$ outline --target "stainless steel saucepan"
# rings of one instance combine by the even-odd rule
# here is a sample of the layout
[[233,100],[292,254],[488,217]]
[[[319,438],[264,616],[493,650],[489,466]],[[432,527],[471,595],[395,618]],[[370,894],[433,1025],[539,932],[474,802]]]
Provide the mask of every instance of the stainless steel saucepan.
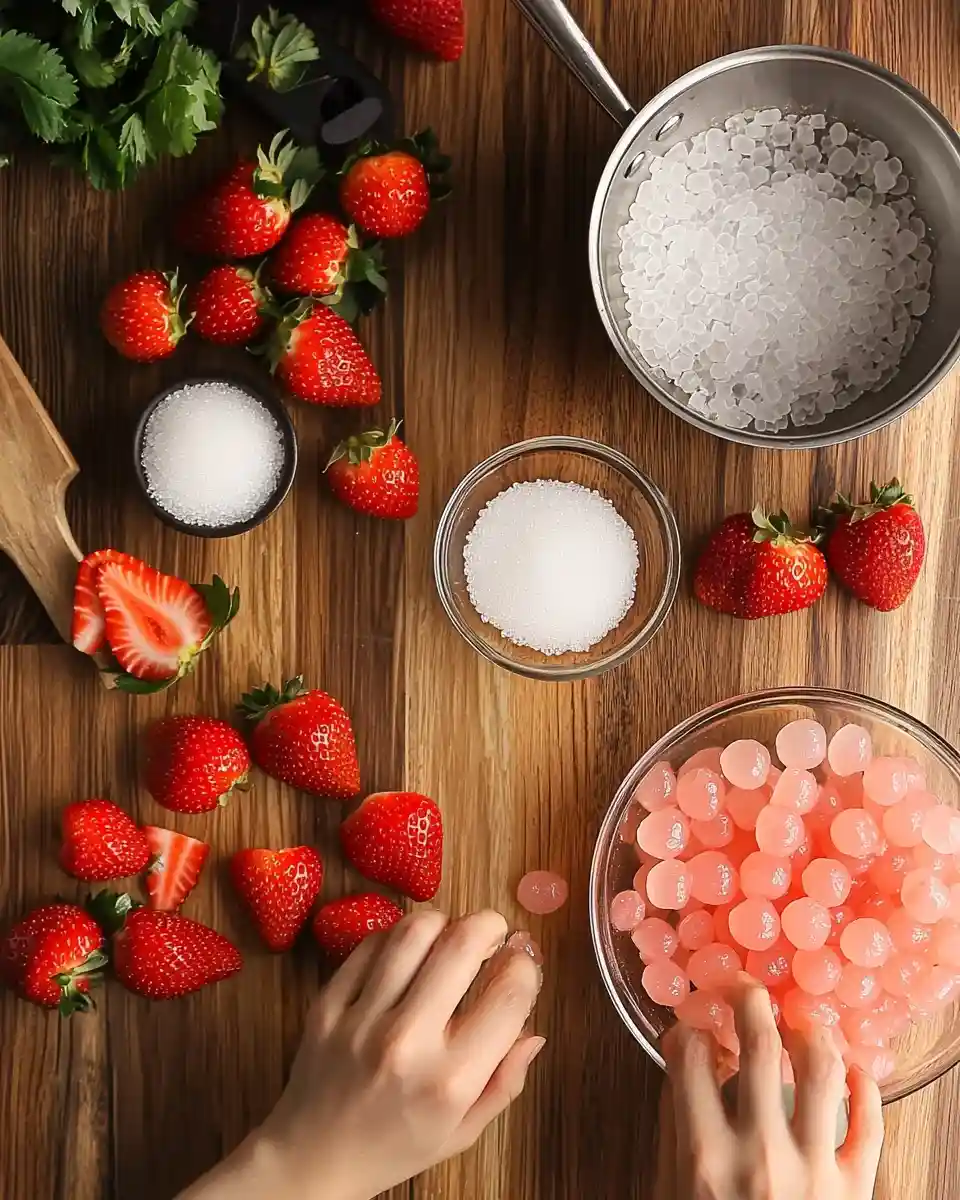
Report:
[[[960,357],[960,195],[960,136],[926,97],[906,81],[874,64],[844,52],[809,46],[775,46],[752,49],[715,59],[679,78],[637,112],[623,94],[561,0],[513,0],[554,51],[623,130],[600,177],[590,219],[588,249],[594,297],[609,337],[631,372],[659,402],[686,421],[717,436],[743,444],[781,449],[812,449],[859,438],[901,417],[945,377]],[[637,191],[636,176],[648,154],[665,152],[670,146],[746,108],[822,112],[886,143],[905,162],[917,208],[931,230],[934,247],[933,299],[916,341],[894,378],[881,390],[865,394],[846,409],[832,413],[817,427],[789,427],[780,434],[725,428],[689,409],[682,392],[648,366],[627,336],[629,321],[618,261],[621,230]]]

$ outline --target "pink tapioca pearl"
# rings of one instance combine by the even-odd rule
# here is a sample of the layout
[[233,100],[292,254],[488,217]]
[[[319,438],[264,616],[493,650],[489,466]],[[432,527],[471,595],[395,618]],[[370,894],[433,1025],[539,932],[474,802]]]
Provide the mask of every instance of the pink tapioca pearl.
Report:
[[920,845],[923,840],[923,824],[926,812],[937,805],[937,798],[924,791],[914,791],[908,794],[906,798],[887,809],[883,818],[883,828],[885,836],[894,845],[902,847],[914,847]]
[[832,925],[828,908],[816,900],[805,897],[792,901],[782,910],[781,921],[784,935],[797,949],[810,950],[818,950],[826,944]]
[[732,899],[738,890],[738,874],[727,856],[717,851],[704,851],[691,861],[689,865],[691,874],[691,893],[693,897],[709,904],[720,904]]
[[717,993],[706,990],[697,990],[676,1006],[677,1019],[695,1029],[712,1032],[716,1032],[727,1019],[732,1020],[732,1011],[729,1006]]
[[889,1038],[887,1022],[873,1011],[849,1009],[842,1012],[840,1022],[841,1028],[851,1045],[864,1045],[883,1046]]
[[934,1013],[940,1011],[955,1000],[960,990],[960,976],[950,968],[940,965],[933,965],[918,977],[908,993],[908,999],[917,1007],[928,1013]]
[[758,848],[765,853],[780,857],[788,857],[803,844],[805,835],[803,820],[796,814],[788,810],[769,805],[762,810],[757,819],[755,834]]
[[691,830],[689,839],[686,845],[677,856],[678,861],[687,862],[703,850],[703,847],[693,833],[693,821],[690,822]]
[[729,925],[729,915],[736,901],[718,906],[713,909],[715,942],[727,944],[731,944],[733,940]]
[[885,895],[898,896],[906,873],[913,868],[913,860],[907,849],[891,844],[884,853],[871,861],[868,873],[869,881]]
[[831,930],[826,944],[834,949],[840,945],[840,938],[844,928],[857,917],[853,908],[847,904],[829,910],[831,921]]
[[691,895],[691,888],[694,876],[690,866],[675,859],[667,859],[653,865],[646,880],[647,895],[653,905],[665,910],[676,910],[684,907]]
[[687,966],[688,975],[691,983],[699,989],[729,985],[742,967],[742,960],[734,948],[724,944],[713,943],[691,953]]
[[960,883],[955,883],[950,886],[950,902],[946,916],[950,919],[956,921],[960,921]]
[[781,987],[790,983],[792,979],[792,965],[796,950],[785,938],[780,937],[774,945],[764,950],[748,952],[746,959],[746,971],[759,982],[769,989]]
[[932,927],[916,920],[903,908],[896,910],[888,919],[887,926],[895,948],[898,952],[910,954],[925,954],[932,946]]
[[931,967],[929,961],[920,955],[908,953],[895,953],[880,967],[880,980],[885,991],[895,997],[905,997],[911,994],[921,976]]
[[802,874],[803,887],[807,895],[829,908],[842,905],[850,893],[852,882],[850,874],[842,862],[828,858],[818,858],[811,861]]
[[816,806],[819,794],[819,784],[811,772],[794,768],[788,768],[783,771],[773,789],[770,801],[772,805],[788,809],[802,816],[812,811]]
[[778,757],[785,767],[809,770],[820,765],[823,761],[826,754],[827,739],[825,730],[819,722],[808,719],[801,719],[787,724],[781,728],[777,735],[775,744]]
[[878,1083],[882,1082],[894,1073],[896,1066],[896,1056],[892,1050],[884,1046],[868,1046],[851,1044],[844,1059],[848,1066],[855,1066]]
[[755,851],[744,859],[740,867],[740,886],[745,896],[769,899],[778,899],[786,895],[791,883],[791,867],[788,859]]
[[951,882],[956,871],[956,864],[954,856],[950,854],[941,854],[925,843],[922,843],[912,849],[913,864],[917,868],[924,868],[937,875],[947,883]]
[[797,950],[792,963],[793,976],[798,986],[804,991],[812,995],[818,996],[830,994],[835,990],[841,978],[842,966],[841,959],[833,950],[824,948],[816,950]]
[[794,880],[798,880],[814,857],[814,848],[811,836],[806,836],[801,844],[789,857]]
[[723,748],[710,746],[699,750],[689,757],[678,770],[677,775],[678,779],[690,771],[703,768],[718,773],[720,772],[720,759]]
[[675,929],[661,918],[647,917],[634,928],[630,937],[644,962],[649,963],[664,958],[672,958],[679,947],[679,941]]
[[682,775],[678,781],[676,801],[679,808],[690,817],[699,820],[709,820],[719,812],[724,802],[726,787],[722,777],[717,773],[704,768],[698,768]]
[[912,779],[916,777],[911,768],[912,760],[896,757],[881,756],[873,758],[863,773],[863,787],[865,795],[877,804],[883,806],[892,806],[906,797]]
[[825,783],[820,786],[816,805],[805,817],[805,826],[812,833],[816,835],[828,830],[835,816],[845,807],[842,796],[838,788],[832,783]]
[[714,923],[713,916],[707,910],[699,910],[684,916],[677,925],[677,934],[681,947],[691,951],[701,949],[705,946],[711,944],[714,938]]
[[720,810],[711,820],[691,820],[691,826],[692,838],[705,848],[717,849],[729,846],[734,840],[736,829],[731,816],[726,810]]
[[950,904],[950,887],[935,873],[922,867],[906,873],[901,890],[901,898],[904,909],[917,920],[927,924],[933,924],[945,916]]
[[886,925],[874,918],[858,918],[850,923],[841,934],[840,942],[841,950],[852,963],[864,967],[880,967],[887,961],[893,950],[893,943],[891,935]]
[[881,851],[883,843],[882,835],[876,821],[862,809],[845,809],[835,817],[830,827],[830,835],[834,844],[841,853],[856,858],[864,858],[874,856]]
[[[841,975],[835,989],[837,1001],[852,1009],[871,1008],[880,1000],[883,990],[881,974],[874,970],[863,968],[848,962],[842,969]],[[884,971],[891,960],[879,971]]]
[[960,968],[960,924],[956,920],[946,919],[933,926],[932,949],[934,958],[937,963],[953,968]]
[[671,1006],[680,1003],[689,995],[690,987],[687,975],[671,961],[662,959],[651,963],[645,967],[641,979],[641,983],[651,1000],[658,1004]]
[[925,811],[921,830],[923,842],[939,854],[952,855],[960,849],[960,813],[949,805],[939,804]]
[[872,758],[872,740],[868,731],[861,726],[851,723],[841,727],[830,740],[827,751],[827,757],[831,770],[837,775],[845,777],[865,770]]
[[610,921],[613,928],[621,932],[630,932],[645,918],[645,902],[643,896],[637,891],[631,889],[622,891],[613,897],[610,906]]
[[759,814],[768,804],[770,797],[769,791],[765,788],[746,790],[732,787],[727,789],[726,798],[726,810],[740,830],[751,831],[755,829]]
[[567,881],[554,872],[544,871],[532,871],[523,876],[517,885],[517,901],[525,910],[536,915],[546,915],[556,911],[565,904],[569,893]]
[[649,812],[657,811],[674,804],[677,787],[677,779],[669,762],[661,761],[654,764],[639,782],[631,798]]
[[766,781],[771,765],[769,750],[761,743],[752,739],[742,739],[730,743],[722,752],[720,762],[723,775],[733,786],[746,790],[753,790],[762,786]]
[[750,898],[733,907],[729,915],[730,932],[737,943],[748,950],[762,950],[774,944],[780,935],[781,925],[780,917],[770,901],[759,898]]
[[873,1010],[875,1014],[882,1023],[882,1027],[888,1030],[890,1037],[898,1037],[908,1033],[913,1023],[911,1017],[909,1005],[905,998],[897,997],[887,994]]
[[677,808],[671,806],[648,815],[640,824],[637,831],[637,843],[640,848],[660,859],[677,857],[686,847],[691,835],[689,821],[686,815]]
[[782,1020],[792,1030],[801,1030],[812,1024],[828,1028],[836,1027],[840,1021],[840,1010],[833,996],[813,996],[799,988],[793,988],[785,993],[782,1003]]
[[638,805],[630,802],[626,809],[618,827],[618,835],[621,841],[630,844],[635,843],[637,829],[643,813]]

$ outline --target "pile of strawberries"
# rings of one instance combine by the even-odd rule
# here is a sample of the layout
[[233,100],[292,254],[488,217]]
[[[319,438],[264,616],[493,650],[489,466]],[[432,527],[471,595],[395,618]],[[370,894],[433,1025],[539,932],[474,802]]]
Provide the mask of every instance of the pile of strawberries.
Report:
[[786,513],[768,514],[761,508],[728,517],[710,537],[698,561],[694,579],[694,593],[705,606],[742,618],[756,619],[804,609],[816,603],[826,591],[829,572],[863,603],[879,611],[892,611],[903,604],[917,581],[925,554],[925,533],[912,496],[906,493],[897,478],[882,486],[872,483],[870,500],[856,505],[841,494],[821,514],[821,522],[811,533],[793,527]]

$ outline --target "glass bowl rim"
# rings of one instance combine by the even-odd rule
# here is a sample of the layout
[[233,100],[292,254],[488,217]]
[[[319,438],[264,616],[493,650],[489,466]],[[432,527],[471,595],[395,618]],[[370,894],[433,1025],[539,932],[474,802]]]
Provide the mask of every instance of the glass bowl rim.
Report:
[[[434,540],[433,561],[435,585],[445,612],[459,634],[472,648],[489,661],[516,674],[536,679],[569,681],[596,676],[627,661],[653,638],[671,611],[678,591],[682,568],[682,552],[678,526],[672,509],[662,490],[622,452],[595,440],[565,435],[553,435],[532,438],[508,445],[474,466],[453,490],[442,511]],[[482,480],[508,463],[529,454],[543,451],[568,452],[599,461],[623,475],[644,498],[654,512],[665,546],[666,563],[663,585],[655,606],[641,628],[625,643],[596,660],[570,665],[516,662],[476,635],[459,615],[446,568],[446,562],[455,516],[467,498]]]
[[[595,958],[608,996],[628,1031],[661,1070],[666,1070],[663,1057],[635,1022],[621,996],[603,950],[600,903],[607,862],[620,819],[640,777],[663,755],[667,748],[719,719],[748,711],[760,704],[814,703],[819,704],[839,703],[859,707],[875,718],[905,726],[910,735],[941,757],[960,780],[960,753],[942,736],[923,722],[893,704],[857,692],[827,687],[798,686],[757,690],[718,702],[688,717],[658,739],[627,771],[605,814],[596,838],[588,883],[588,919]],[[913,1094],[940,1078],[960,1062],[960,1052],[928,1080],[883,1096],[883,1103],[888,1104]]]

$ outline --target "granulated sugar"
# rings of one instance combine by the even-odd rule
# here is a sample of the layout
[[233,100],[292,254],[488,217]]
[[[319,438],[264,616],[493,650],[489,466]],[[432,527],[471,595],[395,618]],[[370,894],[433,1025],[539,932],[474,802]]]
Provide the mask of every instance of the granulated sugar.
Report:
[[634,599],[639,558],[634,532],[612,504],[599,493],[572,482],[541,480],[513,484],[485,505],[466,540],[463,556],[469,597],[478,614],[511,641],[551,655],[590,649],[622,621]]
[[141,458],[149,495],[158,506],[184,524],[215,527],[232,525],[250,519],[266,504],[276,489],[284,462],[283,435],[273,415],[256,397],[236,386],[218,381],[187,385],[164,398],[151,414],[144,431]]
[[630,318],[628,335],[657,376],[675,384],[689,396],[690,407],[723,425],[766,432],[822,422],[827,415],[888,382],[913,342],[930,303],[931,253],[924,222],[916,215],[902,161],[881,142],[862,137],[822,114],[798,116],[775,109],[743,112],[647,161],[628,223],[621,228],[620,264]]

